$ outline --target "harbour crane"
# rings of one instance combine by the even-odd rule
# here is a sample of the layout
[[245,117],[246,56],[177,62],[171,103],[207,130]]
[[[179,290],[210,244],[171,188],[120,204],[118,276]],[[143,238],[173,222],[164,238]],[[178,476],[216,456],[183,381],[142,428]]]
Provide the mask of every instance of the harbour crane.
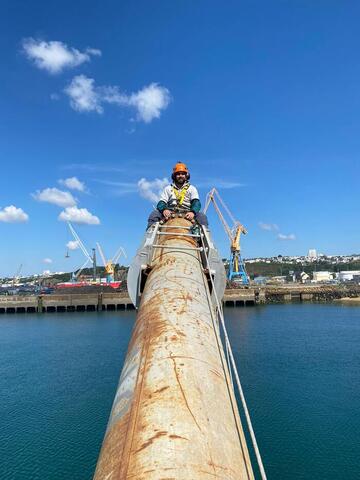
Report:
[[92,250],[93,253],[91,257],[89,253],[78,235],[74,228],[70,222],[67,222],[69,229],[78,245],[84,255],[86,259],[86,261],[85,262],[77,273],[77,274],[73,273],[72,277],[72,281],[76,281],[80,275],[81,272],[89,263],[92,264],[93,270],[93,279],[95,282],[96,278],[96,255],[94,247]]
[[[204,213],[206,213],[209,207],[210,203],[212,203],[219,218],[230,241],[230,255],[228,276],[228,280],[233,281],[239,281],[244,285],[249,285],[249,278],[245,268],[245,266],[241,256],[240,247],[240,240],[241,234],[247,234],[247,230],[245,228],[233,215],[222,199],[216,188],[213,188],[207,195]],[[227,213],[232,222],[232,227],[229,226],[220,207]]]
[[20,275],[23,265],[24,264],[20,264],[18,268],[13,277],[12,281],[12,285],[14,286],[19,283],[20,279]]
[[107,283],[113,282],[114,281],[114,277],[115,267],[117,262],[121,255],[122,253],[126,259],[128,257],[127,256],[124,249],[120,246],[113,257],[113,258],[107,261],[103,252],[101,245],[97,242],[96,244],[99,252],[102,259],[103,263],[107,276]]

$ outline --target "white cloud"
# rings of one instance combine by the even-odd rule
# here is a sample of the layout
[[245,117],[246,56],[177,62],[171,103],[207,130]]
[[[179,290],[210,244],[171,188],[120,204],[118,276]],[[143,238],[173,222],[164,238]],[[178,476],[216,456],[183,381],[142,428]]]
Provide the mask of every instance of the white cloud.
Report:
[[98,92],[103,102],[109,103],[112,104],[116,104],[120,106],[124,106],[128,104],[128,96],[125,94],[120,92],[119,88],[116,86],[99,86],[101,87],[97,87]]
[[68,178],[59,180],[59,184],[64,186],[70,189],[75,190],[82,192],[86,191],[85,190],[85,186],[84,182],[82,182],[76,177],[70,177]]
[[103,103],[114,104],[120,107],[130,107],[135,108],[137,120],[149,123],[156,118],[160,118],[162,111],[168,107],[171,99],[170,93],[168,89],[157,84],[153,83],[147,86],[135,93],[127,94],[121,92],[117,86],[96,86],[94,79],[86,77],[85,75],[78,75],[73,78],[69,86],[65,88],[65,92],[70,98],[70,104],[73,109],[82,112],[87,112],[94,111],[100,114],[104,112]]
[[142,177],[137,183],[139,192],[142,197],[152,202],[158,202],[161,193],[164,187],[170,183],[167,178],[160,179],[156,178],[155,180],[149,181]]
[[89,48],[82,52],[72,47],[69,47],[64,43],[60,41],[49,41],[49,42],[28,38],[23,40],[23,50],[29,60],[33,61],[37,67],[53,74],[61,73],[62,70],[66,68],[73,68],[85,62],[89,62],[91,54],[97,56],[101,55],[101,50]]
[[111,187],[115,187],[112,193],[118,196],[122,196],[130,194],[139,193],[141,197],[142,197],[152,202],[152,203],[157,202],[164,187],[169,184],[169,180],[166,178],[161,179],[147,180],[146,178],[142,178],[137,182],[125,182],[109,180],[103,180],[97,179],[98,182]]
[[110,187],[114,187],[111,191],[114,195],[118,196],[122,196],[130,194],[135,194],[139,192],[138,184],[135,182],[122,182],[106,180],[95,180],[99,182],[99,183],[110,186]]
[[91,55],[97,56],[101,56],[102,54],[101,50],[100,49],[88,48],[86,49],[86,53],[87,53]]
[[62,221],[68,221],[73,223],[82,224],[97,225],[101,223],[98,217],[92,214],[85,208],[79,208],[75,206],[71,206],[73,207],[68,207],[63,211],[59,215],[58,219]]
[[277,224],[267,223],[259,222],[259,224],[258,224],[261,229],[268,231],[278,231],[279,229],[278,225]]
[[146,122],[144,123],[149,123],[154,119],[160,118],[161,112],[167,108],[170,102],[170,93],[168,89],[160,86],[156,83],[152,83],[136,93],[131,94],[128,99],[128,104],[135,107],[137,111],[137,119]]
[[224,180],[220,178],[210,178],[202,180],[195,185],[199,188],[211,188],[215,187],[218,189],[230,189],[242,187],[246,186],[245,184],[237,182],[232,181]]
[[47,188],[41,191],[38,190],[35,194],[32,194],[33,198],[39,201],[54,204],[61,207],[68,207],[76,205],[77,201],[70,192],[63,191],[56,188]]
[[279,233],[277,237],[280,240],[296,240],[296,238],[295,234],[291,234],[287,235],[280,233]]
[[44,258],[43,261],[43,263],[50,264],[53,262],[51,258]]
[[100,114],[103,113],[103,108],[101,105],[101,97],[98,92],[94,84],[94,79],[89,78],[83,75],[80,75],[73,78],[69,86],[65,88],[65,92],[70,98],[70,104],[73,109],[80,112],[86,112],[95,111]]
[[70,250],[75,250],[79,248],[79,244],[78,241],[74,240],[70,240],[66,245],[66,247]]
[[21,208],[18,208],[13,205],[10,205],[1,210],[0,211],[0,220],[1,222],[12,223],[23,223],[28,221],[29,217]]

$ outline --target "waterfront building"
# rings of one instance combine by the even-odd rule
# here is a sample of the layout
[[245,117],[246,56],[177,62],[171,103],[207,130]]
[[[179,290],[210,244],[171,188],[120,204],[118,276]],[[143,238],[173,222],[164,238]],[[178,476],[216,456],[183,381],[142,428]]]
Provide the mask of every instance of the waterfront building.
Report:
[[356,277],[360,276],[360,271],[340,271],[338,274],[338,279],[343,282],[346,281],[350,281],[354,280],[354,277]]
[[317,253],[316,249],[309,249],[308,254],[309,255],[307,255],[309,259],[315,259],[313,260],[317,259]]
[[317,271],[313,272],[313,282],[326,282],[332,280],[333,280],[333,273],[328,271]]

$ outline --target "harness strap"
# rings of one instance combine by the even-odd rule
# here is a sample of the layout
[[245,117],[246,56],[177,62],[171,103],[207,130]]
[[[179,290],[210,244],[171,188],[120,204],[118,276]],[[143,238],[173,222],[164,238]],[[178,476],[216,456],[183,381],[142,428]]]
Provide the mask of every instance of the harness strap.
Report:
[[177,190],[173,185],[172,189],[175,196],[178,204],[181,206],[183,202],[187,192],[190,186],[191,185],[187,184],[181,190]]

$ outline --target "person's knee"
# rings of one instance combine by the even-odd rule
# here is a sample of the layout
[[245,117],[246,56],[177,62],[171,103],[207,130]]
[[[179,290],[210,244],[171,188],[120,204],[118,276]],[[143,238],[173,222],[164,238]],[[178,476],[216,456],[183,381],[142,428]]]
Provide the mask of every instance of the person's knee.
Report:
[[157,210],[153,210],[150,214],[148,218],[148,224],[147,228],[153,224],[160,221],[162,218],[162,214]]
[[206,215],[202,212],[198,212],[195,217],[197,222],[201,225],[206,226],[207,228],[208,224],[208,220]]
[[148,218],[149,221],[155,221],[155,222],[160,220],[162,216],[160,212],[157,210],[153,210],[150,214]]

